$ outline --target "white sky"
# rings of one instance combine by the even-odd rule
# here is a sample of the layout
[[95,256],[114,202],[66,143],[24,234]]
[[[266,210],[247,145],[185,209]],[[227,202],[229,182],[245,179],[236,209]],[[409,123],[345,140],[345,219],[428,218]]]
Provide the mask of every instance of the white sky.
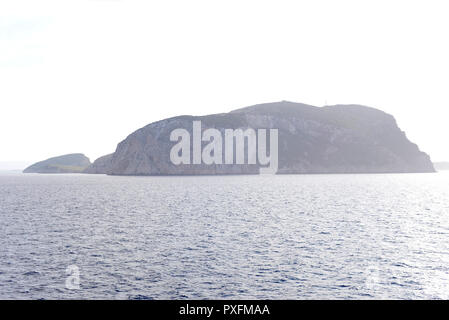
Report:
[[117,144],[133,131],[156,120],[181,114],[197,115],[228,111],[257,103],[288,100],[321,106],[325,104],[354,103],[376,107],[394,115],[410,139],[431,155],[433,160],[449,160],[448,91],[449,73],[449,3],[445,1],[334,1],[266,1],[260,0],[190,1],[38,1],[2,0],[0,8],[0,161],[35,161],[66,153],[83,152],[93,160],[100,156],[114,151]]

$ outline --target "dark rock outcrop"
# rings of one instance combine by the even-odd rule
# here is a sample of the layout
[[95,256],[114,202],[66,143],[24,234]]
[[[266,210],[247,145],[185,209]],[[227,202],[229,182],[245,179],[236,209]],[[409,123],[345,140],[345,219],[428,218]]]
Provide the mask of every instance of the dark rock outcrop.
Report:
[[84,170],[84,173],[95,174],[104,174],[108,173],[108,170],[110,166],[113,154],[108,154],[97,159],[88,167]]
[[90,160],[84,154],[77,153],[73,154],[69,154],[51,158],[34,164],[26,168],[23,172],[26,173],[82,173],[87,167],[91,165]]
[[152,123],[134,132],[118,145],[115,153],[104,161],[100,171],[115,175],[173,175],[196,174],[250,174],[259,172],[259,165],[208,165],[204,164],[186,165],[173,165],[170,160],[170,149],[177,143],[170,141],[170,132],[177,128],[184,128],[192,134],[192,121],[198,120],[202,121],[202,129],[215,128],[223,133],[225,129],[249,128],[258,129],[279,129],[279,174],[299,173],[389,173],[412,172],[434,172],[434,168],[428,155],[420,151],[417,145],[410,142],[404,133],[399,129],[393,116],[373,108],[357,105],[341,105],[318,107],[284,101],[282,102],[262,104],[240,109],[227,113],[202,116],[179,116]]

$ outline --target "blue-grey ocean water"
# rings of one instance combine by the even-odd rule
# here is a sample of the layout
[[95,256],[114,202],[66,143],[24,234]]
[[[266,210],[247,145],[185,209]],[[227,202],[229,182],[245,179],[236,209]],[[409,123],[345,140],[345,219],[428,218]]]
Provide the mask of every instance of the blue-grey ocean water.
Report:
[[[449,173],[429,174],[323,175],[160,177],[127,177],[96,175],[70,175],[0,174],[0,299],[299,299],[350,299],[391,298],[398,299],[449,298]],[[79,288],[68,285],[69,272],[74,265],[79,272]]]

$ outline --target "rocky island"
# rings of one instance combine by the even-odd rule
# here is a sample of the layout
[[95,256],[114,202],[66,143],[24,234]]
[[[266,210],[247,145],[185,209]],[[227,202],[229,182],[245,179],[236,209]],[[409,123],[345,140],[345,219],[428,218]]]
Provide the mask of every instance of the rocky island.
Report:
[[356,173],[386,173],[431,172],[435,171],[429,156],[420,150],[417,145],[409,141],[404,132],[400,130],[393,116],[374,108],[358,105],[339,105],[320,107],[285,101],[272,103],[260,104],[225,113],[202,116],[193,116],[185,115],[154,122],[130,134],[126,139],[119,143],[114,153],[98,159],[84,171],[90,173],[103,173],[113,175],[185,175],[208,174],[259,174],[259,164],[173,164],[170,160],[170,151],[175,143],[170,138],[171,131],[182,128],[192,134],[192,122],[200,120],[204,129],[213,128],[223,132],[227,129],[278,129],[278,174]]
[[91,164],[90,160],[84,154],[78,153],[74,153],[51,158],[34,164],[26,168],[23,172],[26,173],[81,173],[88,168]]
[[[277,133],[278,153],[277,174],[358,173],[385,173],[436,172],[428,155],[420,150],[417,145],[409,141],[404,132],[400,130],[393,116],[374,108],[358,105],[339,105],[320,107],[285,101],[255,105],[239,109],[226,113],[198,116],[183,115],[152,123],[132,133],[118,145],[115,152],[99,158],[92,164],[84,154],[70,154],[48,159],[37,163],[25,169],[23,173],[77,173],[123,175],[173,175],[258,174],[262,165],[248,161],[242,164],[227,164],[223,161],[208,164],[199,162],[175,164],[171,159],[171,151],[176,142],[170,137],[174,130],[184,130],[190,137],[193,132],[194,123],[201,123],[200,136],[196,146],[202,148],[209,142],[201,139],[201,132],[210,129],[222,134],[227,130],[262,130],[275,129]],[[248,157],[248,137],[242,137],[244,153]],[[195,150],[189,142],[189,155]]]

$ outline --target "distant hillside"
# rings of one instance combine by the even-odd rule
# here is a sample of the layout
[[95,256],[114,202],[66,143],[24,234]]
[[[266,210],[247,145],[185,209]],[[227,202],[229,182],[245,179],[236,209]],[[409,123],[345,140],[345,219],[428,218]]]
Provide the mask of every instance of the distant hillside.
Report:
[[444,170],[449,170],[449,162],[433,162],[434,166],[437,171]]
[[69,154],[51,158],[34,164],[26,168],[23,172],[26,173],[80,173],[84,171],[87,167],[91,165],[90,160],[84,154],[76,153],[74,154]]

